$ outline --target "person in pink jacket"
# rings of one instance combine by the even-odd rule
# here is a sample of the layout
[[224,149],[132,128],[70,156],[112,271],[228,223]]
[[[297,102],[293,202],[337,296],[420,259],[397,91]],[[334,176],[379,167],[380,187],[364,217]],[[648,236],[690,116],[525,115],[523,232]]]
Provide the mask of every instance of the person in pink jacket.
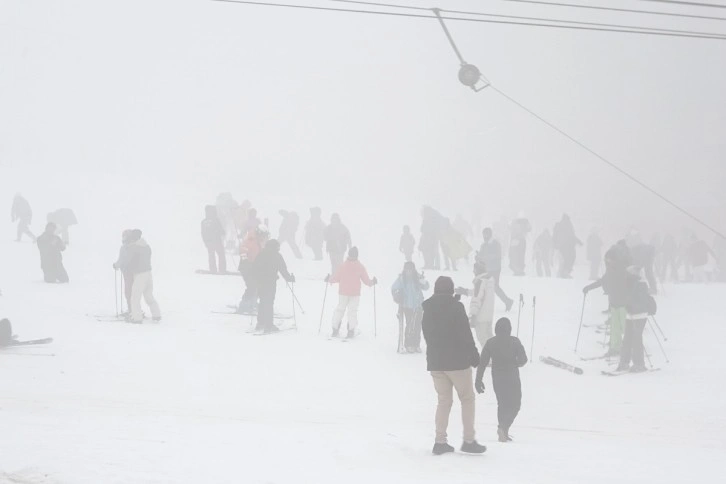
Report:
[[358,259],[358,251],[357,247],[352,247],[349,251],[348,258],[344,263],[340,265],[333,275],[326,277],[326,283],[332,284],[339,283],[339,302],[333,316],[332,329],[332,337],[338,337],[340,328],[344,316],[347,311],[348,317],[348,328],[347,339],[354,338],[358,322],[357,318],[361,292],[362,283],[372,286],[378,283],[376,278],[371,279],[368,274],[365,268]]

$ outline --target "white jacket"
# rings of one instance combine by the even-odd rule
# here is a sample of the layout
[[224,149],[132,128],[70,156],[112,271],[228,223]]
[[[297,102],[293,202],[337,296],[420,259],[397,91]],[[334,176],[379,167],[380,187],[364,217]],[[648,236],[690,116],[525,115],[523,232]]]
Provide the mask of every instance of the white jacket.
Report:
[[472,324],[492,323],[494,316],[495,290],[494,279],[487,272],[476,277],[473,282],[474,288],[470,293],[471,297],[469,309],[469,316]]

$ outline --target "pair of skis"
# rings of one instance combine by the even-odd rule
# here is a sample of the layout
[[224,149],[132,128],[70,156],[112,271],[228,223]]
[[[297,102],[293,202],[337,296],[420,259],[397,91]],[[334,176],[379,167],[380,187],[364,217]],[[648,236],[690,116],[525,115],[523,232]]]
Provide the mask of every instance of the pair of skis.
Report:
[[12,340],[8,343],[1,347],[12,347],[25,346],[38,345],[49,344],[53,342],[53,338],[45,338],[41,339],[29,340],[22,341],[16,340]]

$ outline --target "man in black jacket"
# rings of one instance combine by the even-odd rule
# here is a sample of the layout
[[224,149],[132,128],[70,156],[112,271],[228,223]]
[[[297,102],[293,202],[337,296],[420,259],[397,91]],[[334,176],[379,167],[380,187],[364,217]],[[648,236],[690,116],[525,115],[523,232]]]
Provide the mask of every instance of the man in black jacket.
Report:
[[285,262],[280,252],[280,245],[277,240],[271,239],[266,243],[264,248],[257,257],[254,262],[254,275],[256,282],[259,297],[259,301],[256,330],[266,333],[272,333],[280,330],[274,324],[274,304],[276,293],[278,274],[281,274],[287,283],[295,283],[295,276],[289,273]]
[[447,442],[447,430],[451,408],[453,404],[453,389],[455,388],[461,403],[464,432],[464,441],[461,448],[462,452],[482,454],[487,448],[475,441],[475,395],[472,378],[472,368],[479,364],[479,355],[469,325],[469,320],[463,304],[454,295],[454,284],[451,278],[442,276],[437,279],[434,290],[434,295],[423,303],[423,313],[422,328],[427,347],[427,369],[431,374],[438,397],[438,403],[435,420],[436,426],[436,435],[433,453],[437,455],[455,451]]
[[482,351],[476,375],[476,382],[475,386],[478,393],[483,393],[485,389],[483,381],[484,371],[491,360],[492,372],[492,381],[498,404],[498,438],[500,442],[507,442],[512,440],[509,434],[509,430],[520,409],[522,396],[519,370],[528,360],[524,349],[519,339],[511,335],[511,323],[508,318],[500,318],[495,325],[495,336],[486,342]]
[[55,234],[57,226],[52,223],[48,223],[44,232],[38,237],[36,242],[40,253],[41,265],[44,275],[44,281],[47,283],[65,283],[69,282],[68,275],[62,263],[62,252],[67,247],[61,239]]

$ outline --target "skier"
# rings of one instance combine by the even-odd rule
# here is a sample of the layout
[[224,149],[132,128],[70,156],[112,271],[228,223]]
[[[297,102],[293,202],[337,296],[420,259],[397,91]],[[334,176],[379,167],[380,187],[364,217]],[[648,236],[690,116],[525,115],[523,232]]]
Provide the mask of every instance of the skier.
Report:
[[331,223],[325,228],[325,235],[326,249],[329,255],[331,266],[331,274],[335,274],[339,267],[343,262],[345,254],[352,246],[351,238],[349,230],[342,222],[339,214],[335,213],[331,217]]
[[16,241],[19,242],[24,234],[29,236],[34,243],[36,238],[29,228],[32,221],[32,210],[27,200],[19,193],[15,195],[11,209],[11,218],[12,222],[18,221]]
[[[132,230],[127,229],[122,232],[122,245],[119,251],[119,255],[117,261],[112,265],[116,271],[120,269],[119,263],[129,257],[126,253],[129,249],[130,244],[133,243],[132,238]],[[127,303],[128,313],[122,314],[125,317],[130,315],[131,303],[131,297],[133,285],[133,274],[126,268],[122,271],[122,275],[124,286],[124,295]]]
[[312,249],[316,261],[321,261],[323,258],[323,247],[325,240],[325,231],[326,227],[324,222],[321,217],[321,209],[318,207],[314,207],[310,209],[310,218],[306,224],[305,229],[305,244]]
[[265,225],[259,225],[257,229],[249,232],[242,243],[240,249],[240,255],[239,270],[243,278],[245,285],[245,289],[236,312],[239,314],[253,314],[257,309],[258,293],[254,268],[254,264],[256,259],[269,239],[269,234]]
[[561,220],[555,226],[553,230],[553,246],[555,250],[559,252],[561,256],[560,265],[558,273],[558,277],[563,278],[571,278],[576,258],[576,247],[584,245],[575,234],[573,225],[568,215],[564,214]]
[[423,303],[423,313],[422,328],[427,347],[427,369],[431,374],[438,399],[435,421],[436,430],[435,443],[432,452],[437,455],[453,452],[454,448],[447,442],[447,431],[450,413],[453,403],[453,389],[455,388],[460,400],[464,433],[461,452],[482,454],[487,450],[475,440],[475,422],[476,404],[472,369],[479,365],[479,355],[471,331],[466,311],[458,296],[454,297],[454,283],[450,277],[441,276],[435,282],[433,295]]
[[296,236],[300,221],[297,213],[292,211],[280,210],[279,213],[282,217],[282,221],[279,230],[279,235],[278,240],[282,246],[282,244],[287,243],[297,259],[301,259],[302,255],[296,241]]
[[622,337],[627,313],[626,309],[628,293],[627,282],[627,269],[632,262],[628,247],[623,239],[608,250],[605,255],[605,273],[600,279],[583,288],[583,295],[596,288],[602,287],[608,297],[609,305],[608,314],[609,312],[608,323],[610,330],[609,349],[605,356],[613,356],[620,353],[622,345]]
[[546,229],[536,238],[533,249],[533,258],[536,264],[537,276],[542,277],[546,275],[546,277],[551,277],[551,272],[552,254],[553,250],[552,245],[552,238],[548,228]]
[[161,312],[153,293],[153,281],[151,263],[152,250],[143,238],[141,230],[133,229],[130,235],[128,248],[123,253],[114,267],[132,275],[133,279],[130,306],[130,323],[142,324],[143,320],[141,305],[142,297],[150,308],[153,320],[157,322],[161,320]]
[[593,229],[587,240],[586,250],[587,254],[587,258],[590,263],[590,280],[597,280],[599,277],[600,267],[602,259],[602,247],[603,243],[596,229]]
[[675,237],[671,234],[666,234],[661,245],[661,252],[662,262],[661,262],[659,278],[661,282],[666,282],[669,278],[669,272],[670,274],[670,280],[678,282],[679,278],[678,246],[676,242]]
[[408,225],[403,226],[403,232],[400,239],[399,246],[399,251],[404,254],[406,261],[408,262],[412,261],[413,254],[415,245],[415,240]]
[[[655,300],[649,293],[649,287],[641,278],[642,267],[638,266],[632,266],[627,269],[626,289],[627,295],[626,310],[627,314],[619,364],[616,371],[629,371],[635,373],[646,371],[644,359],[643,332],[649,316],[655,314],[656,308]],[[633,366],[629,367],[632,359]]]
[[254,263],[254,272],[255,282],[259,295],[259,304],[256,330],[267,334],[279,331],[279,329],[274,323],[274,303],[276,295],[278,274],[282,275],[285,281],[289,283],[295,283],[295,276],[289,273],[285,262],[280,252],[280,245],[277,240],[272,239],[267,242]]
[[507,313],[511,308],[514,301],[505,294],[500,285],[501,267],[502,256],[501,251],[501,246],[497,240],[492,238],[493,234],[492,229],[487,227],[483,230],[482,234],[484,240],[476,256],[476,261],[482,263],[494,280],[495,286],[495,291],[500,300],[505,303]]
[[471,296],[469,311],[469,316],[470,326],[475,329],[478,341],[482,346],[493,336],[492,331],[492,327],[494,314],[495,292],[495,282],[493,276],[486,271],[486,265],[482,262],[476,262],[474,265],[474,274],[473,289],[457,288],[457,294],[462,295]]
[[44,233],[37,237],[36,242],[40,253],[41,265],[44,275],[44,281],[47,283],[69,283],[68,275],[62,263],[62,253],[66,247],[63,241],[55,234],[57,229],[56,225],[52,223],[47,223]]
[[[212,273],[217,273],[218,266],[220,273],[226,273],[226,255],[224,247],[225,231],[219,218],[216,207],[208,204],[205,208],[206,217],[201,221],[201,235],[208,252],[209,270]],[[219,266],[217,264],[217,258],[219,262]]]
[[495,336],[487,341],[482,350],[476,374],[476,391],[481,394],[485,391],[483,376],[486,368],[491,361],[492,382],[498,405],[498,442],[508,442],[513,439],[509,434],[509,430],[514,420],[520,411],[522,394],[519,368],[525,365],[528,360],[523,346],[518,338],[511,336],[512,327],[508,318],[500,318],[495,325]]
[[63,242],[66,246],[69,245],[69,234],[68,230],[70,226],[78,224],[74,211],[68,208],[62,208],[48,214],[47,215],[47,222],[55,224],[56,228],[56,232],[61,238]]
[[347,339],[351,339],[355,337],[355,333],[358,323],[358,311],[361,293],[361,282],[370,287],[377,284],[377,278],[369,278],[367,271],[358,259],[359,253],[357,247],[352,247],[349,252],[348,258],[336,271],[332,276],[327,276],[324,282],[332,284],[339,283],[339,300],[338,305],[334,313],[332,323],[332,337],[338,337],[341,324],[344,316],[347,311],[348,321],[348,326]]
[[525,275],[526,240],[531,229],[531,224],[525,217],[523,212],[520,212],[517,218],[512,221],[510,229],[510,241],[509,258],[510,268],[515,276],[521,276]]
[[402,343],[404,348],[399,348],[400,351],[404,349],[409,353],[420,353],[421,331],[421,324],[422,310],[421,305],[424,299],[423,291],[429,290],[429,284],[425,279],[423,273],[419,274],[414,263],[410,261],[404,263],[403,270],[394,283],[392,287],[392,294],[399,307],[398,316],[401,323],[405,320],[405,328],[404,337]]
[[247,218],[240,228],[240,237],[244,238],[251,232],[256,230],[262,224],[261,220],[257,217],[257,210],[254,208],[250,208],[247,212]]

